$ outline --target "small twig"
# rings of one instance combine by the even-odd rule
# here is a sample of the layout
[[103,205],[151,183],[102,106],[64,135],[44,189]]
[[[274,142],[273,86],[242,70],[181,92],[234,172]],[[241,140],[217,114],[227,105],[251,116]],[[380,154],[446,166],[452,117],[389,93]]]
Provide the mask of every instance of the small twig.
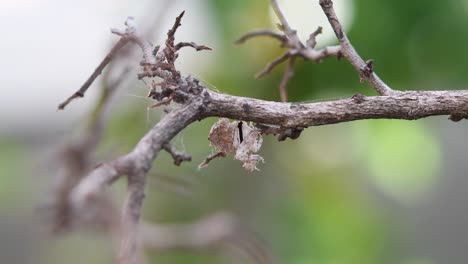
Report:
[[295,35],[297,35],[296,34],[295,30],[292,29],[287,21],[286,17],[284,15],[279,7],[277,0],[271,0],[271,3],[274,11],[280,21],[282,30],[283,30],[288,37]]
[[213,49],[209,47],[204,45],[199,45],[193,42],[179,42],[175,47],[176,50],[179,50],[184,47],[191,47],[195,49],[196,51],[207,50],[211,50]]
[[169,105],[173,100],[172,96],[167,98],[162,100],[155,103],[148,107],[149,108],[156,108],[163,105]]
[[188,162],[192,160],[192,157],[189,155],[183,152],[177,150],[172,144],[168,143],[167,143],[163,145],[163,149],[169,153],[172,157],[176,166],[180,166],[182,162],[187,161],[189,161]]
[[280,93],[282,103],[287,101],[287,85],[290,79],[291,78],[292,78],[294,74],[294,70],[293,69],[295,61],[295,57],[290,57],[287,65],[284,71],[283,77],[280,86]]
[[226,157],[227,154],[225,152],[221,151],[218,152],[213,154],[207,157],[198,167],[200,169],[207,166],[211,161],[217,158],[224,157]]
[[367,63],[361,58],[350,42],[344,31],[343,27],[341,25],[333,7],[333,0],[320,0],[320,4],[332,27],[341,45],[342,49],[342,53],[353,66],[359,72],[361,79],[366,81],[381,95],[392,95],[398,93],[398,91],[393,90],[386,84],[373,72],[366,74],[362,74],[368,67]]
[[309,37],[309,38],[306,43],[306,46],[310,48],[315,48],[315,47],[317,43],[316,39],[319,34],[322,34],[323,27],[319,26],[316,31],[313,32]]
[[274,68],[291,57],[291,56],[289,52],[287,52],[280,57],[276,59],[267,65],[261,72],[257,73],[255,77],[258,78],[264,77],[264,76],[269,74]]
[[239,39],[234,42],[237,44],[241,44],[252,38],[264,36],[273,38],[278,40],[282,43],[284,43],[287,41],[287,37],[284,35],[274,32],[270,30],[257,30],[259,31],[254,31],[247,33],[239,38]]
[[128,17],[125,23],[126,27],[125,31],[118,29],[111,29],[111,32],[121,37],[98,66],[93,73],[77,92],[76,92],[66,100],[58,105],[58,110],[62,110],[73,100],[80,97],[84,97],[85,93],[98,76],[102,73],[103,70],[117,54],[119,50],[123,48],[127,43],[131,41],[137,44],[141,49],[143,53],[144,62],[145,66],[147,65],[151,65],[156,63],[156,59],[153,53],[153,47],[144,37],[139,31],[133,17]]
[[84,97],[85,93],[97,77],[101,74],[103,70],[110,62],[116,55],[118,51],[122,48],[129,42],[129,38],[124,36],[117,42],[101,62],[90,77],[88,79],[80,88],[80,89],[67,99],[58,106],[58,110],[62,110],[73,100],[77,98]]
[[[168,40],[170,40],[174,41],[174,37],[177,30],[181,25],[181,21],[185,13],[185,11],[183,11],[178,15],[180,16],[177,16],[175,21],[172,27],[168,32],[167,34],[168,38]],[[173,45],[173,42],[172,43]]]
[[178,17],[176,17],[175,21],[171,29],[168,31],[167,35],[166,46],[163,52],[165,56],[167,61],[170,65],[174,65],[174,63],[177,58],[175,44],[174,45],[175,38],[175,34],[177,30],[181,25],[181,20],[185,13],[185,11],[182,11]]

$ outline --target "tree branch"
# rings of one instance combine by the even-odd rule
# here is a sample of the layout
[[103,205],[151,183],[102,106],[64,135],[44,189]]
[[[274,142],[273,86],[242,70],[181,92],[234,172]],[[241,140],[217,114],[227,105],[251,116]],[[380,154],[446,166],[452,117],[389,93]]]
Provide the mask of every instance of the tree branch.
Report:
[[278,125],[284,127],[306,127],[340,123],[357,120],[370,119],[398,119],[413,120],[431,116],[444,115],[450,115],[453,119],[468,118],[468,90],[460,91],[408,91],[389,96],[374,96],[368,97],[356,96],[352,98],[326,102],[306,103],[280,103],[217,93],[213,91],[205,91],[209,94],[210,100],[206,108],[206,114],[210,116],[225,117],[240,120],[268,124]]
[[71,201],[72,205],[75,209],[75,213],[85,210],[87,203],[93,200],[92,198],[100,194],[106,186],[114,181],[123,175],[128,175],[129,187],[126,201],[124,205],[122,220],[122,236],[119,260],[123,263],[136,263],[137,259],[137,231],[140,209],[142,200],[144,196],[145,179],[148,172],[151,169],[153,161],[164,145],[168,142],[184,128],[197,119],[201,118],[202,102],[201,98],[194,98],[179,108],[172,111],[168,114],[146,134],[129,154],[120,157],[113,161],[100,165],[81,181],[71,195]]
[[72,101],[77,98],[83,97],[88,89],[95,80],[102,72],[105,68],[122,48],[131,40],[127,37],[123,37],[119,39],[119,40],[108,53],[85,83],[81,86],[79,90],[77,91],[63,102],[58,105],[58,110],[62,110]]
[[342,49],[341,51],[344,57],[352,64],[355,69],[359,72],[361,79],[366,81],[381,95],[392,95],[398,93],[398,92],[392,89],[381,80],[377,75],[359,55],[350,42],[343,29],[342,25],[341,25],[333,7],[333,0],[320,0],[320,4],[332,27],[341,45]]

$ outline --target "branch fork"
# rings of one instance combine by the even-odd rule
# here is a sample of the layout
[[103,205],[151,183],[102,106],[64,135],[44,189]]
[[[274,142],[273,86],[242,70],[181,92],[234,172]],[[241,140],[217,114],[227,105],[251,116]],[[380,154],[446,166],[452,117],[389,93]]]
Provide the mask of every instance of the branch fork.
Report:
[[272,38],[280,41],[281,47],[289,50],[284,54],[270,63],[260,72],[256,76],[257,79],[267,75],[277,66],[282,63],[287,61],[287,65],[284,72],[280,87],[281,102],[287,102],[287,84],[294,74],[293,69],[296,59],[301,58],[311,61],[318,64],[324,59],[328,57],[333,57],[341,58],[341,46],[331,46],[320,49],[315,48],[317,43],[316,39],[318,35],[322,33],[322,27],[318,27],[317,30],[312,33],[306,43],[303,43],[299,38],[296,30],[292,29],[281,10],[276,0],[272,0],[272,6],[280,22],[278,26],[282,33],[278,33],[268,30],[264,30],[254,31],[246,34],[237,40],[236,43],[239,44],[243,43],[252,38],[264,36]]

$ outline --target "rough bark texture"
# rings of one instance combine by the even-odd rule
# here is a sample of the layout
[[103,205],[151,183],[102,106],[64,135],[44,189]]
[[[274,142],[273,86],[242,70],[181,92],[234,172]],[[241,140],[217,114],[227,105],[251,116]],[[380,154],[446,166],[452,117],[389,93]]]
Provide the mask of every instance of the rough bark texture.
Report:
[[377,96],[365,97],[358,94],[348,99],[324,102],[306,103],[281,103],[228,95],[207,91],[210,98],[206,106],[207,115],[213,116],[224,117],[247,121],[277,125],[285,127],[304,127],[324,125],[366,119],[397,119],[414,120],[430,116],[445,115],[462,118],[468,117],[468,91],[413,91],[403,92],[390,96]]

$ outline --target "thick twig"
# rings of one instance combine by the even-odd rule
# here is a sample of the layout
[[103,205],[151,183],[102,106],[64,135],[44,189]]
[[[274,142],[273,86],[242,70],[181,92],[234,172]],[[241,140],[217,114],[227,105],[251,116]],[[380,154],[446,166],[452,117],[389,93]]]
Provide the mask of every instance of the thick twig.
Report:
[[333,7],[333,1],[329,0],[320,0],[320,4],[332,27],[341,45],[342,49],[341,51],[343,55],[354,67],[359,73],[361,78],[365,80],[381,95],[390,95],[398,93],[397,91],[393,90],[387,85],[371,70],[369,71],[367,63],[361,58],[350,42],[343,29]]
[[246,121],[277,125],[283,127],[306,127],[333,124],[357,120],[372,119],[396,119],[413,120],[431,116],[446,115],[468,118],[468,89],[459,91],[408,91],[389,96],[376,96],[366,97],[362,96],[333,101],[310,103],[281,103],[228,95],[209,91],[210,103],[205,112],[211,116],[224,117]]

